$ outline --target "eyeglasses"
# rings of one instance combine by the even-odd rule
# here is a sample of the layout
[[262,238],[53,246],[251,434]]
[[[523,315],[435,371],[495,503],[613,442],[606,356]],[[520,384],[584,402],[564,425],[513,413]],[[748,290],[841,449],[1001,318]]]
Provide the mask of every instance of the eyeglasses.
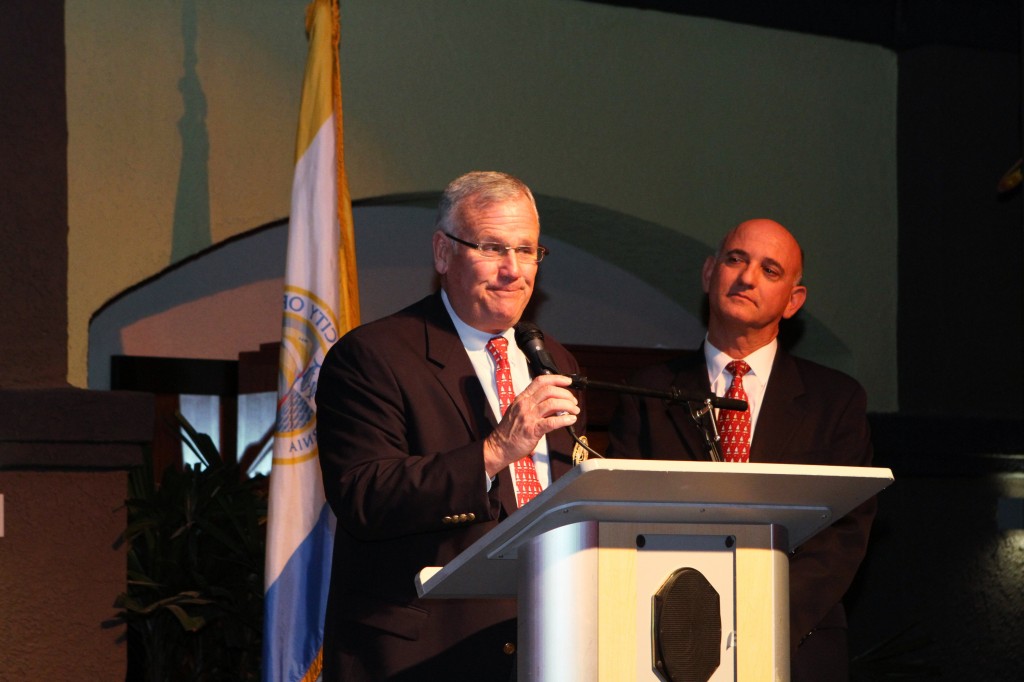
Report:
[[519,263],[540,263],[549,252],[547,247],[526,245],[512,246],[494,242],[473,243],[459,238],[445,231],[444,235],[458,243],[474,249],[480,252],[485,259],[497,259],[505,257],[508,252],[513,251]]

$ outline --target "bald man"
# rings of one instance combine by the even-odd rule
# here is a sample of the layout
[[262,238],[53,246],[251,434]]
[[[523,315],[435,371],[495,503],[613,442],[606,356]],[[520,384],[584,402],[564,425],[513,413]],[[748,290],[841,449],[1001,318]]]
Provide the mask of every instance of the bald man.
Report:
[[[773,220],[757,219],[743,222],[728,233],[713,256],[709,256],[702,269],[702,285],[709,304],[708,332],[702,348],[667,363],[642,370],[632,380],[633,385],[666,390],[673,386],[684,395],[726,395],[738,373],[748,402],[748,413],[718,414],[721,429],[735,418],[752,435],[739,445],[725,444],[724,458],[742,467],[742,461],[855,466],[870,466],[872,458],[865,392],[855,380],[842,373],[788,354],[777,342],[780,321],[794,316],[806,300],[807,288],[801,284],[804,257],[799,243],[787,229]],[[790,561],[791,680],[821,682],[849,680],[845,613],[842,601],[864,556],[875,507],[873,498],[793,551]],[[609,451],[610,456],[690,460],[709,460],[704,436],[691,417],[687,405],[669,405],[659,399],[624,396],[612,423]]]

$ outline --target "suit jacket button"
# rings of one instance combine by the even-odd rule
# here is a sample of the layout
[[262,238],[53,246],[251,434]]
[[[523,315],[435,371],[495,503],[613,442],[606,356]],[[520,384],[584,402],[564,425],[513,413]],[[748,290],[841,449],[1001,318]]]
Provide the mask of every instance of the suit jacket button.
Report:
[[469,513],[467,516],[468,520],[470,521],[474,521],[475,519],[475,513]]
[[452,523],[453,520],[451,516],[445,516],[442,520],[444,524],[448,524]]
[[510,642],[506,642],[503,647],[503,652],[507,655],[511,655],[515,653],[516,649],[515,643]]
[[461,523],[466,521],[468,516],[464,513],[458,516],[458,521]]

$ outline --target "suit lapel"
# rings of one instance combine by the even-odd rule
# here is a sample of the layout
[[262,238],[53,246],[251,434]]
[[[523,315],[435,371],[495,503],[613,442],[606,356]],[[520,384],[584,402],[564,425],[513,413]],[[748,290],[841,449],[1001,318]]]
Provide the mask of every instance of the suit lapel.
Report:
[[[792,435],[805,417],[805,411],[798,398],[805,393],[802,379],[793,357],[780,348],[777,352],[758,418],[756,429],[751,446],[751,461],[758,462],[784,460]],[[675,360],[670,366],[671,384],[684,396],[698,397],[711,393],[702,346],[698,351]],[[667,416],[693,459],[707,459],[703,434],[690,415],[688,406],[684,403],[666,407]]]
[[759,414],[751,447],[751,461],[760,462],[778,462],[786,460],[786,449],[794,432],[804,418],[804,410],[797,399],[804,393],[804,385],[796,364],[789,354],[778,348]]
[[490,409],[485,395],[452,321],[445,309],[439,292],[428,299],[424,325],[425,357],[434,368],[437,379],[449,396],[454,407],[459,413],[472,438],[477,439],[485,437],[496,425],[496,421]]
[[[671,385],[663,388],[676,388],[683,397],[698,398],[710,394],[710,386],[707,375],[707,368],[702,347],[697,351],[686,355],[674,361],[670,366],[674,373]],[[700,427],[691,416],[688,404],[683,403],[666,406],[668,417],[694,460],[708,459],[703,434]],[[672,453],[651,453],[656,457],[668,458]]]
[[[437,379],[449,396],[454,408],[460,415],[471,440],[482,440],[498,426],[496,419],[456,330],[438,292],[427,300],[424,325],[425,357],[434,369]],[[494,484],[506,516],[517,508],[511,476],[507,467],[500,471]]]

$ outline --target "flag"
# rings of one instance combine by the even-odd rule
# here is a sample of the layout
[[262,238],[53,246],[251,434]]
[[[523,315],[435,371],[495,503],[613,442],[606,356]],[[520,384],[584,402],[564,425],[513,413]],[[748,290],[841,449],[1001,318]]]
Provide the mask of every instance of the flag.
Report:
[[278,388],[277,419],[270,478],[265,583],[263,679],[269,682],[313,681],[321,676],[324,621],[328,592],[335,520],[325,500],[318,458],[314,399],[320,366],[329,347],[347,330],[358,324],[359,314],[351,204],[344,170],[340,79],[338,53],[340,30],[337,0],[313,0],[305,11],[309,47],[300,108],[287,252]]

